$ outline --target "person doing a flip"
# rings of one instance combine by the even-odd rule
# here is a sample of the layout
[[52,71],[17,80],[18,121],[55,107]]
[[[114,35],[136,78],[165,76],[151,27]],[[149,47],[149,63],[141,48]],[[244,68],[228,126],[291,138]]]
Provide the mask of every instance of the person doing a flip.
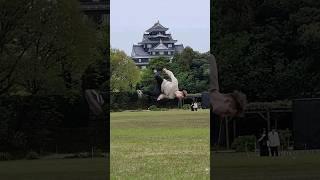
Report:
[[153,92],[149,93],[144,93],[140,90],[137,90],[138,96],[141,98],[143,94],[145,94],[157,97],[157,101],[159,101],[163,99],[174,99],[176,98],[180,100],[187,96],[187,91],[185,90],[181,90],[180,92],[178,85],[178,81],[177,79],[171,71],[165,68],[163,68],[162,71],[167,74],[170,78],[170,80],[165,79],[160,76],[160,72],[158,70],[154,70],[154,77],[156,81],[156,83]]

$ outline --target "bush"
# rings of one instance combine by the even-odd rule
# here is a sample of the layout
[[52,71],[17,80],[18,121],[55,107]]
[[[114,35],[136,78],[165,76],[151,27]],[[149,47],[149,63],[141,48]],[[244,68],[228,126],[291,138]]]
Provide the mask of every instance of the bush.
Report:
[[13,158],[11,154],[7,152],[0,152],[0,161],[3,161],[12,160]]
[[292,130],[291,132],[288,128],[284,130],[278,130],[279,134],[280,141],[282,146],[283,146],[284,149],[288,149],[290,147],[290,143],[292,138]]
[[76,153],[75,158],[89,158],[90,156],[91,155],[87,152],[82,152],[77,154]]
[[33,151],[31,151],[27,153],[26,158],[26,159],[30,160],[39,159],[40,158],[39,154]]
[[231,147],[233,148],[231,149],[235,149],[237,152],[241,152],[254,151],[255,149],[255,147],[256,137],[252,135],[250,136],[240,136],[233,141],[235,142],[233,142]]
[[184,104],[182,108],[185,110],[191,109],[191,105],[189,104]]
[[158,109],[156,105],[151,105],[148,109],[151,111],[157,111]]
[[94,149],[93,156],[94,157],[104,157],[103,151],[100,149],[96,149],[95,151]]

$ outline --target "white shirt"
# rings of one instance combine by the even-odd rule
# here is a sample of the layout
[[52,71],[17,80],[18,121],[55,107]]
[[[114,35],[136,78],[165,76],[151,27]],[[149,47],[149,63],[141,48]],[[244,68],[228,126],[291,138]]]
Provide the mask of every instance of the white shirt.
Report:
[[178,81],[175,77],[172,72],[168,70],[164,70],[166,74],[170,77],[171,81],[169,81],[165,79],[163,79],[163,81],[161,85],[161,92],[165,95],[170,99],[174,99],[175,97],[175,92],[179,90],[178,87]]
[[275,147],[280,146],[280,141],[279,137],[278,132],[272,132],[272,131],[268,133],[268,138],[270,143],[270,147]]
[[196,108],[198,108],[198,104],[196,103],[194,103],[193,107]]

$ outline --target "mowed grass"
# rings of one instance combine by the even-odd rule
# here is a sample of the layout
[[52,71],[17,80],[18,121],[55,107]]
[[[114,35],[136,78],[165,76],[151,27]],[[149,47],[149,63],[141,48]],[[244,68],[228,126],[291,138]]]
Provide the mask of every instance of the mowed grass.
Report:
[[127,112],[111,113],[111,179],[162,179],[210,179],[209,125],[209,111],[203,110],[196,112],[175,110],[173,111]]
[[212,163],[211,167],[212,175],[214,180],[280,180],[320,180],[320,153],[314,154],[295,154],[288,156],[282,156],[273,158],[271,157],[261,157],[254,155],[248,156],[245,154],[240,153],[230,154],[226,154],[212,153]]
[[104,158],[96,158],[92,159],[72,159],[38,160],[26,160],[8,161],[4,161],[0,162],[0,179],[3,180],[104,180],[108,178],[107,168],[107,160]]

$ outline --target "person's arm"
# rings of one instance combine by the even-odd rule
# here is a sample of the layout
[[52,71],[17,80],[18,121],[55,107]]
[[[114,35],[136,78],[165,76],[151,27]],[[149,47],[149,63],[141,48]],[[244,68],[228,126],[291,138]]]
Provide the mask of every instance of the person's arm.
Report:
[[85,97],[87,101],[87,102],[89,105],[90,110],[96,115],[100,115],[103,111],[100,104],[98,102],[96,98],[94,97],[93,92],[94,94],[93,90],[86,90],[85,93]]
[[169,98],[169,97],[164,94],[160,94],[157,99],[157,101],[158,101],[162,99]]
[[265,136],[264,133],[258,140],[258,142],[262,141]]
[[209,92],[219,91],[218,73],[218,70],[215,57],[211,54],[209,58],[210,66],[210,87]]
[[172,83],[173,82],[177,82],[177,80],[174,75],[171,71],[166,69],[167,68],[163,68],[163,70],[170,78]]

